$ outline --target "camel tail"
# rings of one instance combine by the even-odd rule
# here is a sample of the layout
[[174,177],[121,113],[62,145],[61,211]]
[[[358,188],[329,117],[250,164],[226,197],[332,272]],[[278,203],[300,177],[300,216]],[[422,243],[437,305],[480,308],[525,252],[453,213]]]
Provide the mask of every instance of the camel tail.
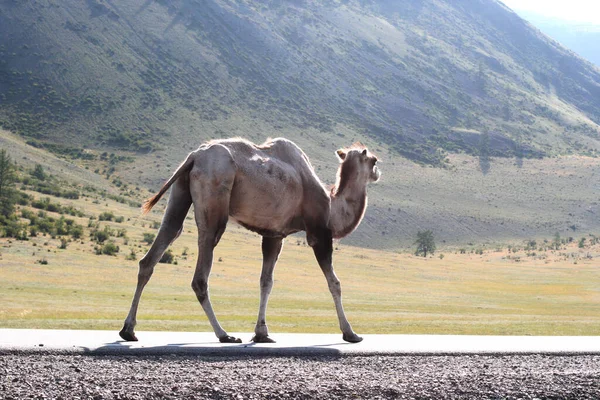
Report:
[[193,152],[192,154],[188,155],[187,159],[182,163],[171,177],[162,187],[155,195],[146,200],[142,206],[142,213],[147,214],[154,206],[175,181],[182,175],[187,172],[192,168],[194,161],[192,156]]

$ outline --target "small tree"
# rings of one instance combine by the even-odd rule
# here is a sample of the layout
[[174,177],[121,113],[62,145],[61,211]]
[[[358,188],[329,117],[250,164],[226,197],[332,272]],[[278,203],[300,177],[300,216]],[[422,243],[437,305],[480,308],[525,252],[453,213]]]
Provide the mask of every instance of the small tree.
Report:
[[16,193],[14,185],[15,181],[14,166],[10,158],[5,149],[1,149],[0,152],[0,216],[7,218],[11,216],[14,212],[14,206],[16,202]]
[[41,181],[44,181],[47,177],[42,165],[38,164],[36,164],[33,171],[32,171],[31,175]]
[[425,231],[419,231],[417,234],[417,238],[414,244],[416,244],[417,248],[415,254],[416,256],[423,255],[425,258],[429,253],[433,255],[436,249],[433,233],[430,229]]
[[556,232],[552,243],[552,248],[555,250],[560,250],[562,243],[561,237],[559,233],[560,232]]

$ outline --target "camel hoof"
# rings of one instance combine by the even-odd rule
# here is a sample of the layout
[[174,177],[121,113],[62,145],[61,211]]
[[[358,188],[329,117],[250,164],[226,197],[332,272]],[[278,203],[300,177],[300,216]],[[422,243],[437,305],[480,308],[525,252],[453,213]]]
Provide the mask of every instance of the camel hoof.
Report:
[[343,334],[343,340],[350,343],[358,343],[362,341],[363,339],[363,338],[354,333],[352,333],[348,335],[347,334]]
[[129,332],[123,329],[119,332],[119,336],[126,341],[138,341],[138,339],[133,332]]
[[252,342],[257,343],[276,343],[276,341],[272,339],[267,335],[255,335],[251,340]]
[[242,343],[242,340],[238,338],[236,338],[232,336],[227,336],[219,338],[220,343]]

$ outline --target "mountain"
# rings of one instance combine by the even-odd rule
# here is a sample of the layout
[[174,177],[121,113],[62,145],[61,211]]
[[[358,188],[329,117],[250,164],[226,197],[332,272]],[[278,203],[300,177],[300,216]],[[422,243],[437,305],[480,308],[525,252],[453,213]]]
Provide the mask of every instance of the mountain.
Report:
[[581,23],[543,16],[532,12],[517,10],[518,14],[538,28],[545,34],[552,38],[567,48],[600,67],[600,25],[596,25],[585,23]]
[[595,157],[600,149],[600,69],[546,36],[497,0],[274,0],[258,2],[237,0],[4,0],[0,8],[0,127],[18,135],[31,147],[48,150],[75,163],[95,155],[107,165],[89,168],[138,187],[157,188],[190,150],[209,138],[241,136],[260,142],[271,136],[285,136],[299,143],[310,157],[319,175],[330,184],[335,178],[335,149],[361,139],[382,159],[383,180],[372,188],[367,218],[350,241],[361,245],[393,247],[411,244],[416,231],[434,228],[436,238],[453,244],[587,232],[599,228],[596,183]]
[[343,126],[356,132],[355,136],[370,138],[413,160],[436,164],[445,158],[439,150],[479,154],[482,134],[489,134],[489,154],[536,156],[571,153],[595,153],[599,150],[600,94],[600,71],[549,39],[496,0],[248,1],[214,0],[60,0],[7,0],[0,5],[0,33],[5,40],[0,47],[0,125],[32,139],[74,146],[110,147],[138,151],[170,147],[189,131],[200,139],[229,134],[219,129],[232,121],[252,125],[253,120],[277,130],[280,126],[292,126],[297,135],[309,126],[334,139]]

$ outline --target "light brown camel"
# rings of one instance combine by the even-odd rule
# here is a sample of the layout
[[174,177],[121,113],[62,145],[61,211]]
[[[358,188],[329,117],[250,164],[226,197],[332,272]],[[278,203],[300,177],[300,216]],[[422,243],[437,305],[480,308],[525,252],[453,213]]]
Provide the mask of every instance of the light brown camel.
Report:
[[307,241],[312,248],[332,294],[344,340],[350,342],[359,342],[363,339],[355,333],[345,315],[342,304],[340,282],[334,272],[332,262],[332,239],[346,236],[359,225],[367,205],[366,183],[377,181],[380,176],[376,157],[360,144],[336,151],[340,161],[336,183],[330,193],[325,189],[303,151],[291,141],[281,138],[268,141],[258,146],[244,139],[211,140],[192,152],[160,190],[143,205],[143,211],[148,212],[172,185],[172,189],[157,237],[146,255],[140,260],[137,286],[129,313],[119,334],[126,341],[137,341],[134,331],[138,306],[142,292],[153,272],[154,267],[168,247],[180,234],[189,208],[193,203],[198,231],[199,254],[192,283],[192,287],[220,342],[240,343],[241,340],[228,335],[218,322],[209,299],[208,280],[212,265],[213,251],[225,230],[229,217],[245,227],[262,235],[263,266],[260,281],[260,304],[253,342],[274,342],[269,336],[266,321],[267,301],[273,285],[273,271],[285,237],[295,232],[306,231]]

